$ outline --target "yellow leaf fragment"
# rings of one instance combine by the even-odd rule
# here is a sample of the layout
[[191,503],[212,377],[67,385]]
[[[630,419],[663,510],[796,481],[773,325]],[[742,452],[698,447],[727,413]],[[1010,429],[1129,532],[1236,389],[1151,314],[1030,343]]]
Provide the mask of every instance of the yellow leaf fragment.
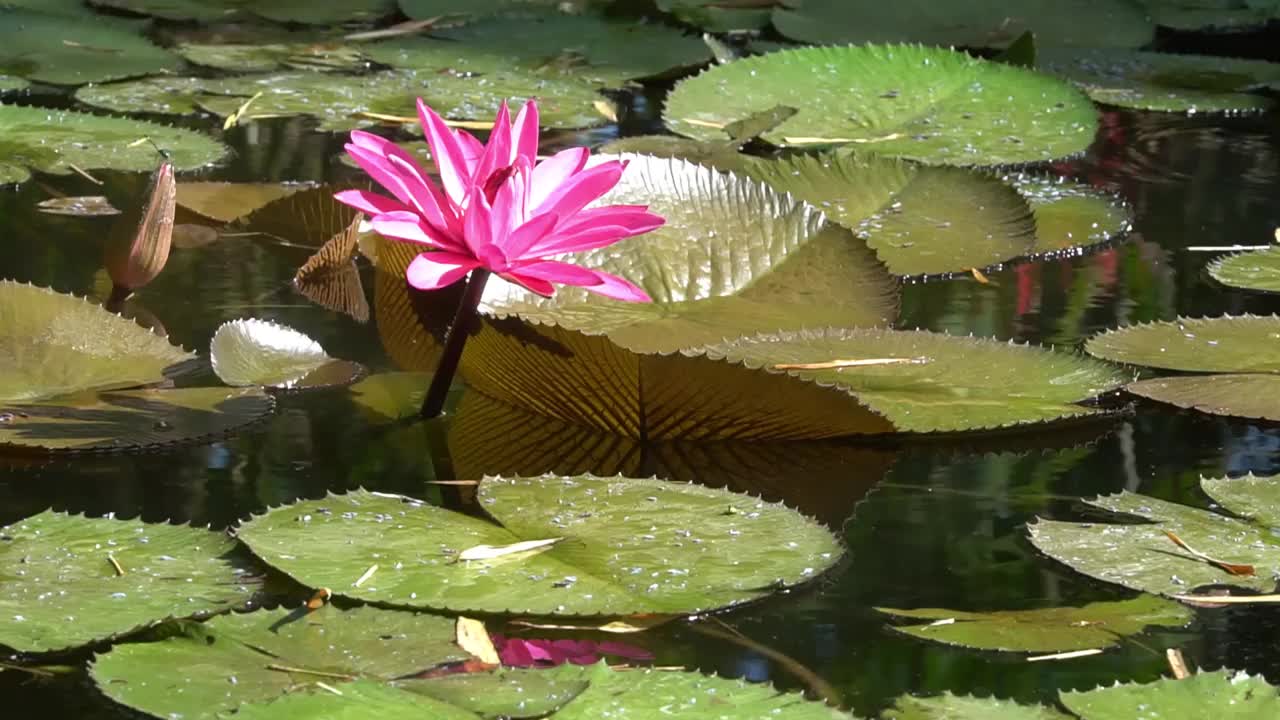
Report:
[[523,541],[502,546],[478,545],[462,551],[457,555],[457,560],[461,561],[484,560],[493,559],[523,553],[543,552],[564,538],[557,537],[555,538]]
[[491,665],[499,665],[500,661],[498,654],[490,636],[482,621],[466,617],[459,617],[455,624],[456,645],[477,658],[482,662]]
[[261,90],[249,98],[224,120],[223,126],[222,130],[227,130],[236,126],[245,115],[250,105],[264,94]]
[[1090,656],[1103,653],[1103,649],[1088,649],[1075,651],[1051,654],[1051,655],[1034,656],[1026,658],[1027,662],[1049,661],[1056,660],[1064,660]]
[[601,624],[586,623],[582,624],[574,624],[546,623],[529,620],[513,620],[509,624],[533,629],[590,631],[605,632],[615,634],[626,634],[642,632],[670,621],[678,616],[673,615],[655,614],[656,615],[634,616],[616,620]]

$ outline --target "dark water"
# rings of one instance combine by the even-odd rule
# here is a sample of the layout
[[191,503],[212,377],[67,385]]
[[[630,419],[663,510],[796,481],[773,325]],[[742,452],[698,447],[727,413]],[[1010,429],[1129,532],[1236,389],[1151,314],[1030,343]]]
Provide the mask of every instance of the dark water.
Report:
[[[221,442],[168,453],[0,469],[0,525],[46,509],[228,526],[267,506],[361,485],[460,505],[458,493],[423,482],[493,472],[585,471],[535,458],[588,453],[513,453],[491,433],[462,432],[478,423],[542,433],[524,441],[627,454],[639,472],[690,477],[786,500],[834,527],[848,543],[850,560],[814,587],[721,618],[757,645],[746,645],[686,628],[662,630],[645,639],[659,662],[802,688],[805,682],[778,653],[827,680],[856,713],[873,715],[898,694],[950,691],[1049,701],[1059,689],[1157,677],[1165,670],[1164,647],[1180,647],[1194,666],[1245,669],[1280,683],[1280,625],[1268,611],[1204,610],[1187,630],[1144,636],[1091,659],[1029,664],[1017,656],[968,652],[892,634],[872,606],[1019,609],[1125,597],[1036,554],[1025,538],[1025,522],[1035,517],[1077,517],[1077,497],[1128,489],[1203,507],[1198,476],[1280,471],[1280,428],[1138,405],[1131,416],[1099,426],[982,441],[866,447],[847,442],[622,448],[608,439],[532,423],[479,397],[464,397],[452,425],[388,434],[366,424],[345,393],[286,398],[270,421]],[[1280,310],[1277,299],[1222,289],[1203,272],[1209,255],[1186,251],[1185,246],[1266,243],[1280,222],[1280,126],[1275,116],[1204,119],[1109,112],[1088,157],[1056,168],[1122,194],[1136,210],[1135,232],[1124,242],[1085,257],[1028,264],[991,274],[991,285],[967,279],[904,287],[902,325],[1074,347],[1101,328],[1173,317]],[[163,276],[137,298],[181,344],[202,351],[219,323],[242,315],[274,319],[312,335],[333,355],[361,361],[376,371],[394,369],[374,328],[310,305],[285,285],[308,251],[249,239],[227,239],[198,250],[177,250]],[[80,294],[98,291],[103,221],[47,216],[31,209],[49,194],[35,182],[0,192],[0,275]],[[323,180],[349,176],[333,159],[341,140],[310,132],[304,121],[263,122],[227,133],[237,158],[209,177],[238,180]],[[52,682],[0,671],[0,707],[35,717],[123,717],[78,674]],[[66,194],[97,194],[89,182],[75,177],[40,180]],[[114,177],[117,188],[137,186],[137,178]]]

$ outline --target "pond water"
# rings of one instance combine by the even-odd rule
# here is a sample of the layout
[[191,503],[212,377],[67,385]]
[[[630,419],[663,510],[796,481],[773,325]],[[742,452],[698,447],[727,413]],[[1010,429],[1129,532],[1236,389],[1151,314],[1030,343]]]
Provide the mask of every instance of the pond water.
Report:
[[[848,441],[685,448],[675,451],[641,448],[640,475],[668,472],[674,463],[701,481],[781,499],[830,525],[848,545],[849,559],[815,585],[724,616],[707,631],[687,626],[658,630],[643,640],[658,662],[805,689],[824,683],[858,714],[873,715],[901,693],[955,692],[1051,702],[1058,689],[1154,679],[1167,671],[1163,647],[1180,647],[1194,665],[1248,670],[1280,683],[1280,626],[1271,610],[1202,610],[1187,629],[1143,635],[1097,657],[1027,664],[1022,656],[964,651],[895,634],[874,606],[982,610],[1034,608],[1131,596],[1039,555],[1026,539],[1025,523],[1037,517],[1080,518],[1079,497],[1125,489],[1207,508],[1198,477],[1280,472],[1280,428],[1177,411],[1139,402],[1132,413],[1113,422],[994,439],[864,444]],[[1055,165],[1057,171],[1117,192],[1135,208],[1134,232],[1119,244],[1079,257],[1030,263],[988,274],[988,284],[967,277],[903,287],[901,326],[1073,347],[1103,328],[1183,316],[1277,312],[1277,297],[1233,291],[1212,282],[1204,270],[1208,256],[1187,246],[1265,243],[1280,221],[1280,128],[1274,115],[1208,118],[1107,111],[1096,142],[1085,158]],[[224,528],[272,505],[357,487],[407,494],[466,509],[466,490],[426,480],[474,479],[487,469],[528,473],[592,471],[590,462],[561,467],[543,453],[511,451],[521,436],[461,438],[450,430],[460,417],[392,434],[365,421],[343,392],[284,397],[270,419],[223,441],[159,454],[83,458],[0,468],[0,525],[52,508]],[[177,249],[163,275],[136,298],[182,346],[202,350],[221,321],[241,317],[270,318],[308,333],[336,357],[358,360],[375,372],[396,369],[375,328],[312,305],[287,285],[309,250],[252,238],[227,238],[203,249]],[[101,291],[102,237],[111,220],[50,216],[32,208],[49,193],[39,182],[0,192],[0,275],[83,295]],[[208,177],[236,181],[337,180],[354,176],[335,160],[342,141],[295,119],[260,121],[224,134],[236,157]],[[51,679],[0,671],[0,704],[30,717],[122,717],[127,713],[97,695],[82,673]],[[541,423],[490,407],[493,416],[537,439]],[[85,179],[41,180],[68,195],[101,193]],[[640,101],[623,132],[638,132],[653,122]],[[105,180],[138,193],[137,177],[105,174]],[[306,596],[297,588],[282,588],[284,600],[295,604]],[[600,440],[586,435],[567,439],[583,448]],[[501,458],[502,468],[486,467],[489,456]]]

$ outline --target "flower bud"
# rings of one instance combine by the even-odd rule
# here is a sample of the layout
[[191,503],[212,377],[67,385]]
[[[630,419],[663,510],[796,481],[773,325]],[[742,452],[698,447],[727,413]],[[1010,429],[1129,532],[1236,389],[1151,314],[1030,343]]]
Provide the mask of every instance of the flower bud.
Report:
[[176,186],[172,164],[165,160],[152,175],[146,202],[139,220],[137,213],[129,213],[116,223],[107,242],[105,253],[105,266],[114,285],[113,294],[125,296],[147,284],[159,274],[166,264],[171,249],[176,197]]

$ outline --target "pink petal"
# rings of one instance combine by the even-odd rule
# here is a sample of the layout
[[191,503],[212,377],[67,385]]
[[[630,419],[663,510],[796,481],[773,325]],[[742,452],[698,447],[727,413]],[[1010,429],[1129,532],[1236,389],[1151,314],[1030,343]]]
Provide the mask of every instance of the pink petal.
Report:
[[412,205],[412,200],[404,179],[400,175],[399,171],[381,154],[373,150],[356,146],[348,143],[345,147],[349,156],[377,183],[406,205]]
[[[613,221],[619,224],[606,224],[576,223],[556,228],[555,232],[534,243],[519,259],[588,251],[607,246],[632,236],[648,232],[664,224],[665,218],[645,211],[618,213],[611,216],[601,215],[599,222]],[[578,226],[576,232],[571,228],[573,224]]]
[[470,186],[473,168],[468,160],[458,139],[442,118],[419,98],[416,102],[421,123],[447,195],[456,204],[461,205]]
[[491,224],[492,242],[509,254],[509,243],[511,234],[524,223],[524,213],[525,197],[528,185],[527,168],[517,166],[510,177],[500,185],[493,201],[491,216]]
[[[469,133],[463,131],[459,131],[454,134],[459,143],[468,168],[474,168],[484,153],[485,147],[486,146]],[[474,177],[474,173],[469,169],[469,173]]]
[[564,149],[540,163],[534,168],[531,180],[532,190],[528,201],[531,211],[537,211],[551,193],[584,168],[589,157],[589,149],[584,147]]
[[527,250],[552,233],[559,219],[554,213],[548,213],[534,218],[519,226],[508,238],[504,246],[505,253],[514,260],[535,259],[543,256],[530,254]]
[[472,177],[472,182],[478,184],[484,184],[491,173],[498,169],[510,166],[511,162],[511,123],[507,104],[505,100],[500,103],[484,153],[473,170]]
[[406,278],[410,285],[420,290],[433,290],[447,286],[465,277],[469,271],[480,266],[479,262],[468,256],[456,253],[439,251],[419,254],[410,264],[406,271]]
[[620,179],[625,165],[620,162],[606,162],[586,169],[572,176],[557,188],[541,203],[533,206],[533,213],[554,212],[564,218],[571,216],[612,189]]
[[652,660],[654,657],[653,653],[644,648],[618,642],[605,641],[598,644],[597,648],[597,652],[608,655],[638,660]]
[[426,221],[439,228],[457,231],[458,220],[447,200],[433,182],[427,178],[416,162],[399,148],[395,148],[396,154],[389,154],[388,161],[402,176],[405,188],[413,204],[422,214]]
[[479,258],[485,256],[486,250],[494,245],[491,220],[492,216],[492,210],[481,188],[475,187],[471,191],[470,203],[466,210],[464,224],[464,241],[472,256]]
[[[658,215],[648,212],[648,205],[610,205],[581,210],[560,226],[559,230],[565,233],[573,233],[596,226],[616,225],[636,228],[635,235],[650,230],[665,223],[665,219]],[[646,227],[655,222],[658,224],[651,227]]]
[[513,153],[511,159],[513,163],[519,158],[525,158],[531,166],[535,165],[539,139],[539,112],[535,101],[531,99],[525,103],[517,115],[513,127],[512,134],[514,141]]
[[352,189],[338,192],[333,195],[336,200],[372,216],[385,213],[400,211],[413,211],[409,206],[387,197],[363,190]]
[[511,283],[523,286],[530,291],[536,294],[546,297],[550,297],[554,295],[555,290],[553,285],[547,281],[531,277],[521,276],[509,272],[499,273],[499,276]]
[[369,222],[376,232],[387,237],[426,245],[456,252],[465,250],[454,238],[423,221],[417,213],[410,211],[395,211],[373,216]]
[[547,260],[532,262],[515,267],[509,272],[523,280],[529,278],[539,279],[558,284],[580,286],[598,285],[603,281],[597,276],[599,272],[568,263]]
[[650,296],[643,290],[631,282],[612,274],[601,271],[595,271],[601,282],[595,285],[583,286],[587,291],[614,299],[630,302],[652,302]]

